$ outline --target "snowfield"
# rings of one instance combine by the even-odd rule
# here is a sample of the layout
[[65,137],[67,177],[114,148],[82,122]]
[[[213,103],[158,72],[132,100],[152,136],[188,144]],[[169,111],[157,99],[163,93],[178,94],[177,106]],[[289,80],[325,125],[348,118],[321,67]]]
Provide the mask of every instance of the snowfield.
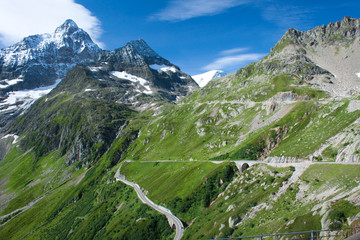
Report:
[[110,73],[117,78],[125,79],[135,83],[138,83],[146,89],[146,90],[140,92],[147,94],[151,94],[153,93],[149,85],[149,82],[146,80],[142,78],[135,76],[124,71],[120,72],[118,71],[114,71]]
[[[61,79],[58,79],[55,84],[48,86],[33,89],[29,90],[25,90],[9,92],[8,94],[8,98],[6,99],[2,102],[0,102],[0,108],[3,108],[0,112],[4,112],[9,111],[15,109],[22,109],[24,110],[30,107],[32,104],[34,102],[39,98],[47,94],[60,83]],[[24,102],[20,105],[17,105],[18,103],[19,102]]]
[[150,65],[150,68],[155,69],[153,70],[161,71],[165,72],[170,71],[175,73],[178,72],[178,68],[177,70],[174,66],[169,66],[163,65],[153,64],[155,65]]
[[94,72],[98,72],[98,71],[102,70],[102,67],[88,67],[90,71]]

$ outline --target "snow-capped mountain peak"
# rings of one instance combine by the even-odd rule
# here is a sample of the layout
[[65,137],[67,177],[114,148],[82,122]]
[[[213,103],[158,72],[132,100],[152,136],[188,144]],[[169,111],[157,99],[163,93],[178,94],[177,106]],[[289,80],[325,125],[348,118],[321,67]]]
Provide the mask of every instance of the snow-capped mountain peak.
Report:
[[193,79],[197,82],[200,87],[203,87],[207,85],[210,80],[211,82],[211,80],[219,77],[223,77],[227,75],[223,70],[213,70],[200,74],[192,76]]
[[54,37],[59,36],[63,36],[65,34],[71,34],[78,30],[79,30],[79,28],[78,26],[73,20],[69,19],[65,21],[61,26],[57,27],[54,33]]
[[7,48],[0,50],[0,97],[2,100],[0,103],[0,113],[7,112],[11,107],[6,100],[12,94],[18,91],[35,89],[48,86],[55,84],[57,79],[62,79],[70,69],[74,67],[76,64],[90,62],[96,60],[102,51],[91,39],[89,35],[83,30],[72,20],[67,20],[51,34],[47,33],[29,36],[17,43]]
[[77,26],[77,24],[73,20],[69,19],[56,29],[52,36],[52,39],[49,39],[50,42],[54,42],[58,49],[66,47],[68,51],[70,48],[74,52],[79,54],[85,51],[86,52],[92,51],[97,54],[101,51],[99,47],[93,42],[87,32]]

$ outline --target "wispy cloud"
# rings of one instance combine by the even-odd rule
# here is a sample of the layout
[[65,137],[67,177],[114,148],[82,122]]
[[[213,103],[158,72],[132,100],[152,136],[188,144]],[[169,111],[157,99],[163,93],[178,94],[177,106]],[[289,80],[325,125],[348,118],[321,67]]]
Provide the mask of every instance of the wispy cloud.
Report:
[[245,5],[258,8],[260,14],[264,20],[272,22],[280,27],[287,28],[296,26],[306,28],[310,23],[309,16],[314,12],[310,9],[307,9],[294,5],[289,4],[285,5],[281,5],[271,0],[170,0],[168,4],[165,8],[149,17],[156,20],[175,22],[182,21],[193,18],[204,16],[210,16],[222,13],[228,9],[238,6]]
[[250,48],[236,48],[222,51],[218,54],[222,56],[223,57],[219,57],[201,69],[206,71],[218,69],[220,70],[224,70],[228,72],[241,67],[251,62],[260,60],[260,59],[266,55],[267,54],[259,53],[248,53],[238,54],[238,53],[247,51]]
[[244,52],[250,49],[248,48],[235,48],[226,50],[220,52],[220,55],[227,55],[236,54],[242,52]]
[[54,1],[44,0],[14,0],[10,1],[4,1],[1,3],[0,14],[0,42],[6,46],[17,42],[28,35],[43,33],[50,33],[54,31],[56,27],[62,24],[67,19],[73,19],[79,26],[89,33],[93,40],[100,45],[103,46],[99,39],[102,32],[101,23],[90,11],[80,4],[75,3],[75,0],[58,0]]
[[251,53],[249,54],[242,54],[230,56],[222,57],[215,60],[211,63],[202,68],[202,70],[206,70],[207,71],[217,69],[222,69],[227,70],[225,69],[239,68],[245,64],[250,62],[259,60],[260,59],[265,56],[265,54]]
[[193,18],[202,16],[215,15],[224,12],[225,10],[236,6],[243,5],[249,2],[249,0],[171,0],[168,6],[159,12],[151,16],[151,18],[163,21],[181,21]]

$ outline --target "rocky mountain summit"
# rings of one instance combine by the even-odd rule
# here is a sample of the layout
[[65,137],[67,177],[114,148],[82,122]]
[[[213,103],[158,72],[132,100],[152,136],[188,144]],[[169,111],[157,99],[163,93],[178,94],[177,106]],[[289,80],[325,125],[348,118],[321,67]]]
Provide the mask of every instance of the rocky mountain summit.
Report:
[[360,48],[360,19],[345,17],[341,21],[334,23],[330,23],[326,26],[319,26],[305,32],[293,29],[289,29],[274,47],[269,55],[262,60],[246,68],[241,69],[237,73],[238,76],[246,77],[253,73],[263,73],[272,75],[285,74],[289,74],[295,78],[301,79],[303,84],[310,86],[312,88],[324,91],[331,95],[332,97],[341,98],[352,96],[360,93],[360,87],[359,83],[360,77],[360,68],[359,64]]
[[295,44],[296,43],[300,45],[306,46],[308,45],[312,46],[316,46],[320,44],[335,45],[342,45],[348,43],[354,42],[357,37],[360,37],[360,20],[355,18],[348,17],[344,17],[342,20],[334,23],[331,22],[327,25],[318,26],[313,29],[306,31],[299,31],[293,28],[288,30],[283,37],[282,41],[280,43],[286,39],[286,41],[290,41]]
[[182,72],[179,67],[171,63],[167,60],[161,57],[152,49],[148,45],[143,39],[127,43],[124,47],[111,51],[103,51],[99,58],[99,60],[93,64],[89,64],[89,67],[98,78],[126,79],[134,85],[138,92],[144,94],[153,96],[158,95],[169,100],[174,101],[185,96],[190,92],[198,88],[198,86],[194,80],[188,75]]

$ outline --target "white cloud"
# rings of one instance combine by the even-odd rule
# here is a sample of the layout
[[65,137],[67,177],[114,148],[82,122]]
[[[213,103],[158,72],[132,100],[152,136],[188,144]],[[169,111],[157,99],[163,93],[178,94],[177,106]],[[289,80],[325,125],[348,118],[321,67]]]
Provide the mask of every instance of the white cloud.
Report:
[[102,30],[100,25],[101,23],[90,11],[80,4],[75,3],[75,0],[7,0],[1,2],[0,13],[0,42],[7,46],[17,42],[27,36],[35,34],[47,33],[51,33],[67,19],[73,19],[78,25],[80,27],[87,31],[94,41],[101,46],[104,45],[99,40]]
[[250,48],[235,48],[226,50],[220,52],[221,55],[230,55],[238,53],[247,51]]
[[206,70],[207,71],[215,69],[220,69],[224,70],[238,68],[242,67],[245,64],[250,62],[257,61],[263,57],[265,56],[265,54],[251,53],[247,54],[242,54],[227,56],[215,59],[214,61],[202,68],[202,70]]
[[226,9],[245,4],[249,2],[249,0],[172,0],[166,8],[157,13],[151,17],[158,20],[167,21],[181,21],[193,18],[202,16],[215,15],[225,11]]

